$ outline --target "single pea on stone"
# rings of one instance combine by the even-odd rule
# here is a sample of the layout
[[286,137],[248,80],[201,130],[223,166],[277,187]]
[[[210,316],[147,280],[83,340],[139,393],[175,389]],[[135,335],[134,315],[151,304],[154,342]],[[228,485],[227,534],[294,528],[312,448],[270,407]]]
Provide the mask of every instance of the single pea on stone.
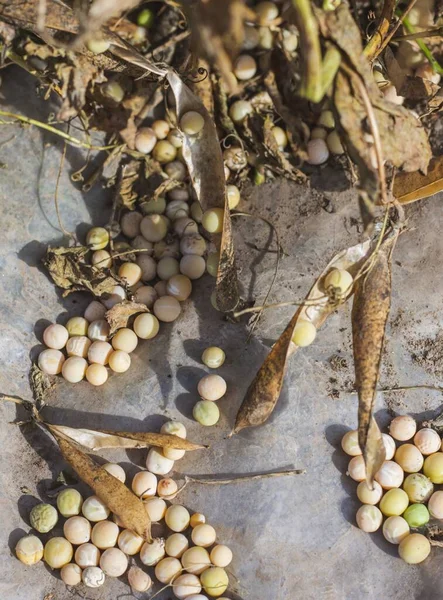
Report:
[[51,505],[42,503],[33,507],[30,514],[30,523],[32,527],[36,530],[41,533],[46,533],[52,530],[56,524],[58,520],[58,514],[56,509]]
[[424,504],[411,504],[406,510],[403,514],[403,517],[411,528],[417,528],[425,525],[429,521],[430,517],[429,512],[427,508]]
[[197,422],[204,426],[211,426],[215,425],[218,421],[220,416],[220,412],[217,405],[212,401],[205,400],[201,400],[196,403],[193,410],[193,416]]

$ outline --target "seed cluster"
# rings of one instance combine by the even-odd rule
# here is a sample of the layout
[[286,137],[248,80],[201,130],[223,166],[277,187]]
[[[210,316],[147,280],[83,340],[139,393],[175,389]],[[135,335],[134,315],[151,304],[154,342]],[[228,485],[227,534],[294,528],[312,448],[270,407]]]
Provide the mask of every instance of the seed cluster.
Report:
[[358,444],[358,434],[357,430],[346,432],[341,443],[343,451],[352,457],[349,463],[347,474],[358,483],[356,493],[362,504],[356,515],[357,526],[364,531],[372,533],[382,527],[383,535],[388,542],[398,545],[399,556],[408,564],[416,564],[425,560],[431,551],[431,544],[425,534],[425,528],[431,517],[438,520],[443,520],[443,490],[435,490],[435,485],[443,484],[443,454],[441,450],[442,440],[435,430],[428,428],[417,429],[417,423],[411,416],[405,415],[392,419],[389,430],[390,434],[382,433],[386,454],[386,460],[375,476],[375,482],[371,490],[366,482],[366,470],[361,450]]
[[[124,281],[126,286],[116,285],[111,293],[91,302],[83,316],[70,319],[65,325],[52,324],[44,331],[44,341],[47,347],[39,356],[38,363],[42,371],[50,375],[61,374],[68,382],[75,383],[85,378],[96,387],[105,383],[108,377],[107,365],[114,372],[125,372],[131,364],[130,353],[137,347],[138,339],[151,339],[157,335],[161,322],[169,323],[175,321],[181,313],[181,303],[188,299],[192,291],[192,282],[202,277],[206,270],[215,278],[220,254],[213,248],[209,252],[207,242],[200,232],[200,226],[208,233],[221,233],[223,226],[223,208],[211,208],[203,213],[198,202],[192,200],[193,192],[188,183],[188,175],[184,162],[176,159],[181,150],[184,135],[197,136],[204,126],[204,119],[198,112],[191,111],[182,116],[180,123],[181,130],[174,129],[164,120],[154,121],[150,127],[143,127],[137,132],[136,145],[139,152],[152,155],[162,164],[167,177],[180,183],[178,187],[170,190],[165,196],[140,202],[138,210],[123,212],[120,221],[122,239],[111,241],[108,230],[101,227],[93,227],[86,236],[86,244],[91,250],[89,261],[97,269],[110,269]],[[110,339],[110,329],[105,317],[105,312],[127,299],[146,305],[149,312],[138,315],[129,327],[120,330]],[[234,185],[229,185],[227,190],[230,206],[235,208],[240,200],[240,190]]]
[[[199,394],[201,398],[195,405],[193,409],[193,415],[196,421],[205,426],[211,426],[216,424],[220,417],[220,412],[218,406],[214,403],[223,397],[227,390],[227,384],[222,376],[215,374],[210,374],[203,377],[199,382],[197,388]],[[213,346],[206,349],[202,355],[202,362],[209,368],[215,369],[223,365],[225,358],[225,353],[221,348]]]
[[[131,531],[124,528],[116,515],[111,516],[108,507],[95,495],[84,498],[75,488],[64,488],[57,497],[57,507],[42,503],[34,507],[30,514],[30,524],[40,534],[51,532],[62,516],[63,520],[63,536],[50,537],[44,545],[39,537],[32,533],[20,539],[16,547],[16,556],[26,565],[37,564],[42,558],[51,569],[60,569],[60,577],[67,586],[76,586],[82,582],[88,588],[102,587],[107,577],[120,577],[125,574],[133,591],[146,592],[153,586],[153,577],[162,584],[170,585],[176,599],[205,600],[209,597],[221,597],[228,587],[229,581],[225,568],[232,562],[232,551],[225,545],[217,543],[216,530],[201,513],[191,514],[183,505],[170,503],[177,493],[177,483],[169,477],[156,477],[169,473],[177,459],[183,456],[183,450],[150,448],[146,462],[148,470],[140,470],[131,481],[131,489],[143,502],[150,519],[155,526],[164,521],[167,533],[164,537],[155,537],[150,544]],[[186,438],[186,430],[183,424],[171,420],[162,426],[161,432]],[[110,474],[125,484],[126,474],[123,468],[114,462],[103,466]],[[130,564],[136,556],[147,569]]]

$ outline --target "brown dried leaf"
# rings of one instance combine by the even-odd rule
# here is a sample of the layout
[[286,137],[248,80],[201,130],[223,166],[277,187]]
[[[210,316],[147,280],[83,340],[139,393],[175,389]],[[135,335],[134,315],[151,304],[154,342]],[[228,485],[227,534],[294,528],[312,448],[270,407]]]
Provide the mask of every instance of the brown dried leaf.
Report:
[[137,194],[134,188],[135,183],[137,182],[140,174],[140,162],[136,160],[132,160],[120,168],[119,180],[116,191],[117,197],[121,205],[133,211],[137,198]]
[[105,317],[110,326],[110,335],[112,335],[119,329],[127,326],[130,317],[138,313],[145,312],[149,312],[147,306],[143,304],[126,300],[115,305],[109,310],[106,312]]
[[33,364],[29,373],[29,380],[32,391],[35,404],[38,411],[39,411],[46,405],[46,397],[48,393],[54,385],[50,377],[46,374],[35,364]]
[[216,302],[219,310],[223,312],[229,312],[235,309],[239,301],[239,294],[229,207],[227,197],[222,155],[214,123],[203,104],[182,81],[173,70],[169,70],[167,77],[175,97],[178,122],[187,111],[197,111],[203,116],[205,123],[201,132],[196,136],[183,135],[183,157],[187,165],[193,185],[198,199],[204,210],[208,206],[224,207],[224,220],[222,236],[219,244],[220,258],[216,284]]
[[51,431],[63,438],[76,443],[83,447],[93,451],[107,448],[144,448],[152,446],[166,448],[180,449],[187,451],[191,451],[205,448],[205,446],[194,443],[186,439],[183,439],[173,435],[144,432],[130,432],[86,429],[80,428],[74,428],[49,424],[45,424]]
[[359,400],[358,420],[359,424],[359,444],[362,450],[366,466],[366,474],[367,482],[371,487],[375,475],[385,460],[385,452],[381,434],[373,418],[373,408],[375,400],[386,325],[389,313],[391,300],[391,256],[399,232],[395,232],[385,238],[379,249],[369,261],[369,267],[366,271],[357,281],[355,288],[355,296],[352,312],[353,347],[356,384]]
[[406,204],[414,202],[418,200],[423,199],[443,191],[443,156],[432,159],[426,176],[419,172],[407,173],[401,173],[397,174],[394,181],[393,194],[396,199],[402,204]]
[[[39,17],[39,8],[40,4],[39,0],[0,0],[0,17],[6,21],[14,23],[25,29],[31,28],[37,24]],[[64,4],[58,0],[46,0],[46,8],[45,25],[47,28],[74,33],[78,31],[78,20],[72,12],[71,8]]]
[[[248,389],[238,412],[234,428],[234,434],[247,427],[258,426],[266,422],[273,411],[280,395],[289,356],[297,350],[297,346],[291,342],[294,328],[299,320],[311,321],[318,329],[325,322],[329,315],[337,309],[337,305],[326,298],[322,283],[325,276],[332,268],[347,269],[354,277],[368,255],[371,242],[367,241],[340,252],[332,259],[316,281],[306,298],[310,303],[317,301],[314,305],[303,305],[298,309],[266,358]],[[350,290],[346,299],[352,294],[352,290]]]
[[84,262],[84,258],[89,249],[81,246],[72,248],[58,247],[56,248],[48,247],[46,254],[42,261],[48,271],[56,286],[60,287],[65,290],[63,296],[76,291],[89,291],[98,297],[106,293],[110,293],[116,284],[121,283],[119,279],[113,277],[108,270],[89,266]]
[[440,88],[440,86],[424,78],[416,76],[407,76],[399,92],[400,95],[408,99],[417,101],[432,98],[437,93]]
[[425,172],[432,155],[426,131],[410,111],[403,107],[395,105],[383,99],[372,75],[369,64],[362,52],[361,36],[360,31],[352,16],[348,5],[343,3],[335,10],[330,12],[316,11],[316,15],[324,36],[335,43],[351,63],[355,74],[351,76],[342,68],[335,79],[333,97],[337,119],[346,143],[346,148],[359,167],[363,184],[372,201],[376,198],[378,178],[373,155],[373,139],[368,135],[369,131],[367,124],[368,112],[364,104],[355,76],[362,79],[372,105],[384,155],[394,166],[409,171],[421,170]]
[[110,474],[76,446],[50,429],[55,438],[65,459],[73,468],[77,474],[94,492],[120,520],[125,528],[129,529],[141,537],[147,542],[151,542],[151,524],[145,508],[142,502],[126,485]]

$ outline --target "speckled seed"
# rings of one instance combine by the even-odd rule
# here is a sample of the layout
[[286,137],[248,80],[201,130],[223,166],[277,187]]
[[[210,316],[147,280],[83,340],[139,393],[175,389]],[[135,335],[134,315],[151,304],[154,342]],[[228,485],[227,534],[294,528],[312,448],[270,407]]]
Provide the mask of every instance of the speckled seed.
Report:
[[68,358],[63,364],[62,368],[62,372],[63,378],[67,381],[71,383],[78,383],[84,378],[88,364],[86,360],[80,357],[73,356]]
[[134,295],[134,301],[140,303],[145,304],[148,308],[152,308],[153,305],[158,296],[153,286],[142,286],[137,289]]
[[181,161],[177,160],[169,163],[163,169],[170,179],[178,181],[184,181],[187,175],[187,171],[185,165]]
[[95,386],[101,386],[107,381],[108,377],[108,372],[105,366],[98,364],[90,364],[86,370],[86,378],[88,382]]
[[38,365],[41,370],[45,373],[49,375],[54,375],[59,374],[62,370],[63,364],[65,361],[65,357],[60,350],[50,349],[46,349],[39,354],[38,361]]
[[62,325],[58,324],[51,324],[44,330],[43,335],[43,340],[45,344],[48,348],[59,350],[65,347],[69,337],[69,333],[66,327]]
[[153,311],[155,315],[160,321],[165,322],[172,322],[177,319],[181,311],[181,307],[179,301],[175,298],[171,296],[163,296],[156,300],[153,307]]
[[137,263],[141,270],[141,280],[145,282],[152,281],[156,276],[156,272],[157,266],[155,260],[150,256],[144,254],[140,254],[137,258]]
[[166,286],[166,281],[160,280],[162,281],[158,281],[154,286],[154,290],[155,289],[159,298],[160,298],[167,295]]
[[142,339],[150,339],[156,336],[159,330],[159,322],[156,316],[149,313],[144,313],[137,316],[133,324],[134,330],[138,337]]
[[425,428],[420,430],[415,434],[414,439],[414,443],[422,455],[426,456],[434,453],[439,451],[442,443],[442,441],[439,435],[435,430],[429,428]]
[[109,366],[113,371],[117,373],[121,373],[126,372],[129,368],[131,364],[131,358],[128,353],[121,350],[115,350],[110,354],[109,359]]
[[132,211],[124,214],[120,221],[121,230],[124,235],[129,238],[134,238],[140,234],[140,224],[143,217],[138,211]]
[[196,255],[186,255],[181,258],[180,264],[180,272],[188,277],[192,280],[198,279],[203,276],[205,271],[206,265],[204,258],[200,256]]
[[157,274],[160,279],[165,281],[169,280],[173,276],[179,274],[179,263],[177,259],[170,257],[163,257],[157,265]]
[[165,140],[158,141],[153,150],[153,155],[154,159],[163,164],[173,161],[177,155],[177,150],[171,143]]
[[94,341],[91,345],[88,351],[88,359],[90,363],[96,363],[102,365],[108,364],[109,358],[113,350],[112,346],[108,342],[102,341]]
[[206,241],[200,234],[196,233],[191,233],[183,236],[180,242],[180,250],[183,255],[194,255],[203,256],[206,251]]
[[[177,484],[173,479],[169,478],[165,478],[158,481],[157,493],[159,497],[173,497],[176,493],[178,488]],[[176,460],[182,456],[175,458],[169,454],[166,458],[171,458],[172,460]],[[166,450],[173,451],[174,453],[174,449],[164,449],[163,452],[166,452]],[[183,452],[185,451],[179,450],[175,450],[175,452]]]
[[133,286],[141,280],[142,276],[142,269],[138,264],[129,262],[125,262],[119,267],[118,274],[122,279],[126,280],[128,286]]
[[223,397],[226,393],[227,387],[226,381],[219,375],[213,374],[204,376],[199,382],[198,385],[198,392],[201,397],[205,400],[216,401]]
[[106,307],[100,302],[94,300],[86,307],[84,314],[85,319],[91,323],[91,322],[103,319],[105,315],[106,311]]

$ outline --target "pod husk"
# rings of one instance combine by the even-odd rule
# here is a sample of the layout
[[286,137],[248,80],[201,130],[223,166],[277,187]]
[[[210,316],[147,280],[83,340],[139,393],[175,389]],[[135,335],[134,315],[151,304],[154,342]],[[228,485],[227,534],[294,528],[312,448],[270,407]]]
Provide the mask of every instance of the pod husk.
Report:
[[353,346],[356,387],[359,399],[358,418],[358,436],[366,467],[366,477],[368,485],[372,486],[375,475],[385,460],[385,450],[380,431],[373,417],[373,412],[387,320],[389,315],[391,300],[391,255],[399,232],[395,232],[385,238],[380,247],[371,259],[370,267],[358,281],[355,287],[355,295],[352,312],[352,324]]
[[[299,320],[307,320],[312,322],[318,330],[331,313],[336,310],[337,305],[325,298],[325,291],[322,287],[324,276],[333,268],[347,269],[354,277],[359,268],[366,259],[370,248],[370,241],[366,241],[338,253],[329,263],[317,280],[307,296],[306,301],[312,301],[319,300],[317,304],[300,306],[277,341],[272,348],[247,391],[237,415],[233,433],[237,433],[245,428],[259,426],[266,422],[274,410],[281,392],[288,359],[298,349],[291,341],[294,329]],[[341,300],[346,300],[353,293],[350,289],[347,296]]]
[[204,446],[197,444],[170,434],[163,434],[144,432],[129,432],[102,430],[95,430],[80,428],[74,428],[63,426],[44,423],[47,428],[55,435],[76,443],[90,450],[97,450],[107,448],[146,448],[151,446],[189,451],[206,448]]
[[51,429],[51,432],[54,436],[66,461],[70,464],[77,474],[121,521],[124,527],[134,532],[148,542],[152,541],[151,534],[151,523],[143,503],[136,495],[119,480],[111,475],[77,447]]

